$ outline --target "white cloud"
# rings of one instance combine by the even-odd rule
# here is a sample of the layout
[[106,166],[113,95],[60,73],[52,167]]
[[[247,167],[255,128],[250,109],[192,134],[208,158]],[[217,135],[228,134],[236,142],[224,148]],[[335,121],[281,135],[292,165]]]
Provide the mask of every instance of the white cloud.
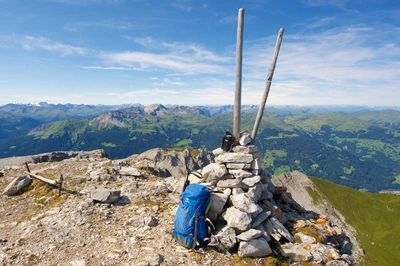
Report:
[[132,68],[120,67],[110,67],[94,66],[81,66],[81,68],[85,69],[89,69],[106,70],[136,70]]
[[[297,35],[284,35],[270,94],[274,104],[285,104],[290,98],[291,104],[300,103],[308,104],[317,103],[328,104],[334,102],[338,104],[347,103],[365,104],[364,100],[371,104],[393,105],[395,101],[400,102],[400,94],[396,92],[400,83],[400,50],[398,46],[399,38],[393,36],[397,30],[389,28],[385,29],[385,36],[381,35],[382,30],[355,26],[339,27],[312,33]],[[243,63],[244,81],[250,81],[247,86],[250,90],[260,87],[265,81],[271,61],[276,38],[271,37],[246,44]],[[378,92],[385,90],[388,96]],[[256,98],[250,95],[248,93],[247,98]]]
[[86,49],[81,47],[75,46],[70,45],[52,41],[46,38],[42,37],[25,36],[25,37],[22,42],[22,47],[26,50],[42,49],[45,50],[59,53],[63,55],[67,55],[76,54],[83,55],[87,53],[89,51]]
[[123,52],[121,53],[103,53],[101,56],[107,64],[117,64],[125,66],[139,68],[143,70],[168,70],[181,73],[182,74],[200,74],[204,73],[213,74],[211,73],[218,74],[225,73],[224,67],[216,64],[212,61],[208,62],[202,62],[202,60],[179,55],[169,54],[161,54],[137,52]]
[[170,78],[166,78],[165,77],[164,82],[172,85],[176,85],[181,86],[185,85],[185,83],[179,80],[181,79],[177,78],[176,78],[172,80],[168,79]]

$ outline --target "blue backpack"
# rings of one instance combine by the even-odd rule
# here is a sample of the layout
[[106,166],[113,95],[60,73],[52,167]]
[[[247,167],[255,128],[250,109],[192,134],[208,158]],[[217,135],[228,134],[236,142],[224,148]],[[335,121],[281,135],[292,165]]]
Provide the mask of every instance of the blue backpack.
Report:
[[181,201],[177,210],[174,222],[174,239],[181,245],[187,248],[194,248],[197,246],[202,246],[206,243],[205,239],[208,235],[205,215],[210,204],[210,193],[205,186],[198,184],[189,184],[182,194]]

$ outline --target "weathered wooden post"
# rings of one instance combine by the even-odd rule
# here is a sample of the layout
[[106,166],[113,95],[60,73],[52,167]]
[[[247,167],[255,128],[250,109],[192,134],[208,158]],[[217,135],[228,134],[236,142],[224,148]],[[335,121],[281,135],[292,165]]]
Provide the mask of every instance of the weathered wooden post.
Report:
[[59,196],[61,196],[61,194],[63,178],[62,173],[58,181],[54,180],[51,180],[35,174],[31,173],[30,169],[27,162],[26,161],[25,165],[27,169],[28,170],[23,173],[27,174],[30,178],[34,178],[48,184],[58,188],[59,190]]
[[252,143],[254,143],[261,120],[262,119],[265,106],[268,96],[276,64],[279,52],[283,34],[284,30],[285,29],[281,28],[278,33],[278,35],[274,53],[271,65],[270,66],[265,86],[264,91],[263,97],[261,101],[255,123],[251,135]]
[[243,43],[244,9],[240,8],[238,12],[238,22],[237,33],[236,56],[236,69],[235,90],[234,111],[233,134],[236,144],[240,138],[241,108],[241,98],[242,76],[242,57]]

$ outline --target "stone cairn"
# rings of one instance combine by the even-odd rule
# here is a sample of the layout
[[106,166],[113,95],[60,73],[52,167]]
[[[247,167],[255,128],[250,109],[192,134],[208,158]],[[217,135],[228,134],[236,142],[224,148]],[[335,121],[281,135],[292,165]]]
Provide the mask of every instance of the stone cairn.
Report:
[[[190,183],[202,183],[209,187],[211,194],[211,205],[206,216],[212,221],[214,226],[208,246],[211,246],[227,254],[231,251],[237,252],[240,257],[263,257],[280,254],[293,262],[308,261],[323,265],[354,265],[355,261],[351,256],[352,245],[349,239],[338,227],[331,225],[328,218],[307,210],[295,202],[285,187],[277,187],[271,181],[271,175],[261,168],[262,155],[258,148],[253,145],[249,145],[251,139],[247,137],[242,137],[239,145],[234,146],[230,152],[226,152],[219,148],[213,151],[215,162],[208,165],[189,176]],[[307,227],[317,234],[311,236],[303,233],[301,229]]]

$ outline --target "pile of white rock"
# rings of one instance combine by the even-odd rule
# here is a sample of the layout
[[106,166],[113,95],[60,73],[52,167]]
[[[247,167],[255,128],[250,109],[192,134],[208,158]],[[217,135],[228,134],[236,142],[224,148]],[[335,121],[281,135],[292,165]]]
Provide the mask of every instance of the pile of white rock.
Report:
[[[205,183],[211,191],[211,206],[206,216],[215,224],[210,241],[208,245],[228,254],[229,251],[238,252],[239,256],[246,257],[263,257],[280,254],[292,261],[310,261],[324,265],[354,265],[355,261],[351,256],[351,242],[340,229],[332,225],[327,217],[306,210],[295,201],[285,187],[276,187],[271,181],[271,175],[261,168],[262,155],[258,148],[253,145],[235,145],[231,152],[226,152],[219,148],[213,151],[215,158],[215,162],[208,165],[199,171],[201,175],[189,175],[190,183]],[[318,236],[312,236],[301,233],[299,228],[310,227]]]

